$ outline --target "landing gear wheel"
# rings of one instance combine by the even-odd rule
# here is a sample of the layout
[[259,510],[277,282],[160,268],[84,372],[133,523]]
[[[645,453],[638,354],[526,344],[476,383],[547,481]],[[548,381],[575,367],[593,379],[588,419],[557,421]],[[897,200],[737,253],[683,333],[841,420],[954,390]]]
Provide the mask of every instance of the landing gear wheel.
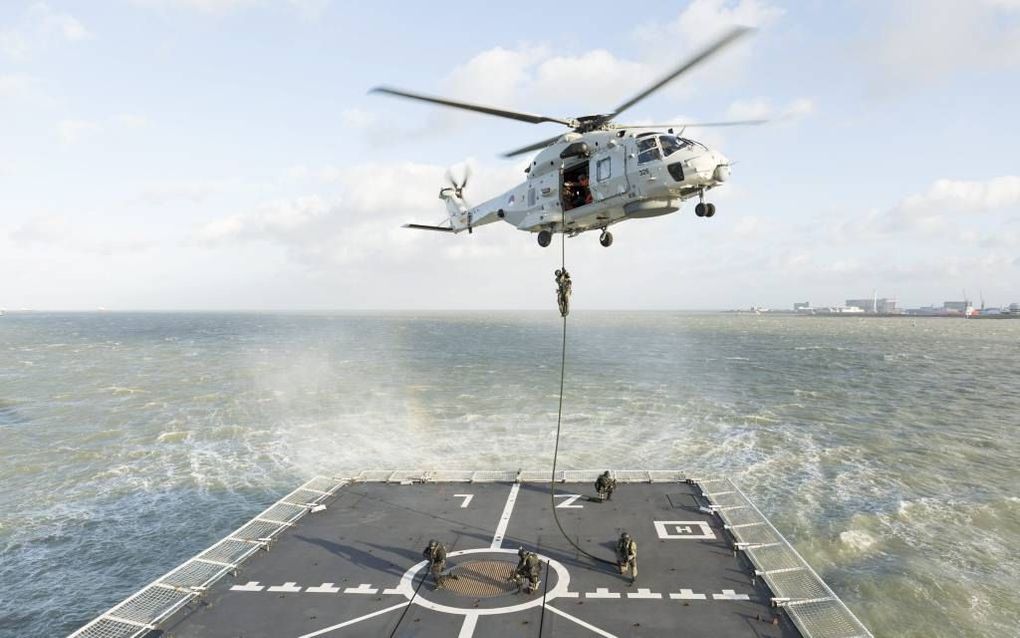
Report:
[[711,203],[705,204],[705,209],[704,216],[709,218],[715,215],[716,209],[715,205]]
[[610,247],[613,242],[613,238],[612,234],[608,231],[603,231],[600,236],[599,239],[600,244],[604,247]]
[[539,245],[544,248],[550,246],[552,239],[552,233],[547,230],[543,230],[538,233],[537,241]]
[[699,217],[704,217],[706,214],[706,207],[704,203],[698,203],[695,207],[695,214]]

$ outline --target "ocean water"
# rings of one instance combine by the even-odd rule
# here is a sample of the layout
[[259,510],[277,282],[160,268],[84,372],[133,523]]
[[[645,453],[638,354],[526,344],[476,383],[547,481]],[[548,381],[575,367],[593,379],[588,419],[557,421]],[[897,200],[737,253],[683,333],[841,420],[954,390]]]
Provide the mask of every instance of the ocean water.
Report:
[[[356,468],[546,468],[551,464],[559,370],[560,323],[553,313],[370,314],[11,314],[0,318],[0,637],[63,636],[219,538],[311,474]],[[1020,615],[1020,321],[829,318],[705,314],[576,312],[571,314],[561,467],[678,469],[731,475],[877,636],[1018,636]]]

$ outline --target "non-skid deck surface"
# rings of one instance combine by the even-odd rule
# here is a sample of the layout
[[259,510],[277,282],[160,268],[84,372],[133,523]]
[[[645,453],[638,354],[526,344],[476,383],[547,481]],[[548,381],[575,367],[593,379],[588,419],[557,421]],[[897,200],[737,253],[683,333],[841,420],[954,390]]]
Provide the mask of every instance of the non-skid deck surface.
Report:
[[[589,501],[590,484],[557,484],[557,512],[565,530],[584,550],[612,562],[619,532],[627,529],[638,543],[639,579],[633,586],[612,567],[580,555],[561,535],[552,517],[548,484],[472,483],[414,484],[356,483],[343,487],[325,511],[309,514],[268,550],[249,560],[234,579],[225,578],[207,595],[205,604],[181,613],[165,626],[165,635],[177,638],[295,638],[365,636],[439,637],[624,636],[786,637],[800,635],[787,621],[772,626],[768,590],[752,584],[750,568],[726,544],[717,519],[698,511],[694,487],[683,483],[621,484],[609,503]],[[541,586],[545,594],[527,595],[505,585],[505,575],[516,565],[518,545],[537,552],[550,566]],[[448,568],[465,575],[448,589],[434,591],[431,581],[422,583],[427,571],[421,553],[431,537],[442,541],[449,550]]]

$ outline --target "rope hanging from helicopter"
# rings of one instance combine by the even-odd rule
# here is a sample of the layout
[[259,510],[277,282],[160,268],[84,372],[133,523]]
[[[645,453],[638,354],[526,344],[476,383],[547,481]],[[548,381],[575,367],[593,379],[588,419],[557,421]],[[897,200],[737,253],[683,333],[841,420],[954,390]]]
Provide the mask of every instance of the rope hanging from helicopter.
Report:
[[617,563],[594,555],[585,550],[572,540],[563,527],[558,517],[555,499],[556,473],[558,454],[562,425],[563,401],[565,378],[565,371],[567,336],[567,320],[572,283],[565,266],[565,243],[566,233],[565,228],[561,228],[561,267],[556,272],[557,291],[558,303],[562,321],[561,368],[556,430],[550,487],[550,504],[554,520],[560,532],[570,545],[582,554],[596,561],[616,567]]

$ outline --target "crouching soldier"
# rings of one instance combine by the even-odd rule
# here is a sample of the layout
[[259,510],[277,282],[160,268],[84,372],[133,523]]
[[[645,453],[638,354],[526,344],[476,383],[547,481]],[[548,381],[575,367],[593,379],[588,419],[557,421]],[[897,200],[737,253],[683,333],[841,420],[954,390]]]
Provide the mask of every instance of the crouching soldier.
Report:
[[509,579],[517,585],[518,590],[530,594],[534,593],[538,588],[540,584],[540,578],[541,562],[537,555],[533,552],[528,552],[522,547],[518,549],[519,560],[514,575]]
[[443,573],[445,569],[447,555],[446,548],[433,538],[423,552],[423,556],[429,561],[429,569],[434,582],[435,589],[442,588],[447,577]]
[[637,561],[636,557],[637,551],[637,544],[626,531],[621,534],[616,547],[617,563],[619,567],[621,575],[625,575],[630,574],[630,583],[633,584],[636,580],[638,572]]
[[611,500],[612,494],[616,487],[616,479],[610,477],[609,471],[607,470],[596,479],[595,485],[595,489],[599,497],[600,501],[604,501]]

